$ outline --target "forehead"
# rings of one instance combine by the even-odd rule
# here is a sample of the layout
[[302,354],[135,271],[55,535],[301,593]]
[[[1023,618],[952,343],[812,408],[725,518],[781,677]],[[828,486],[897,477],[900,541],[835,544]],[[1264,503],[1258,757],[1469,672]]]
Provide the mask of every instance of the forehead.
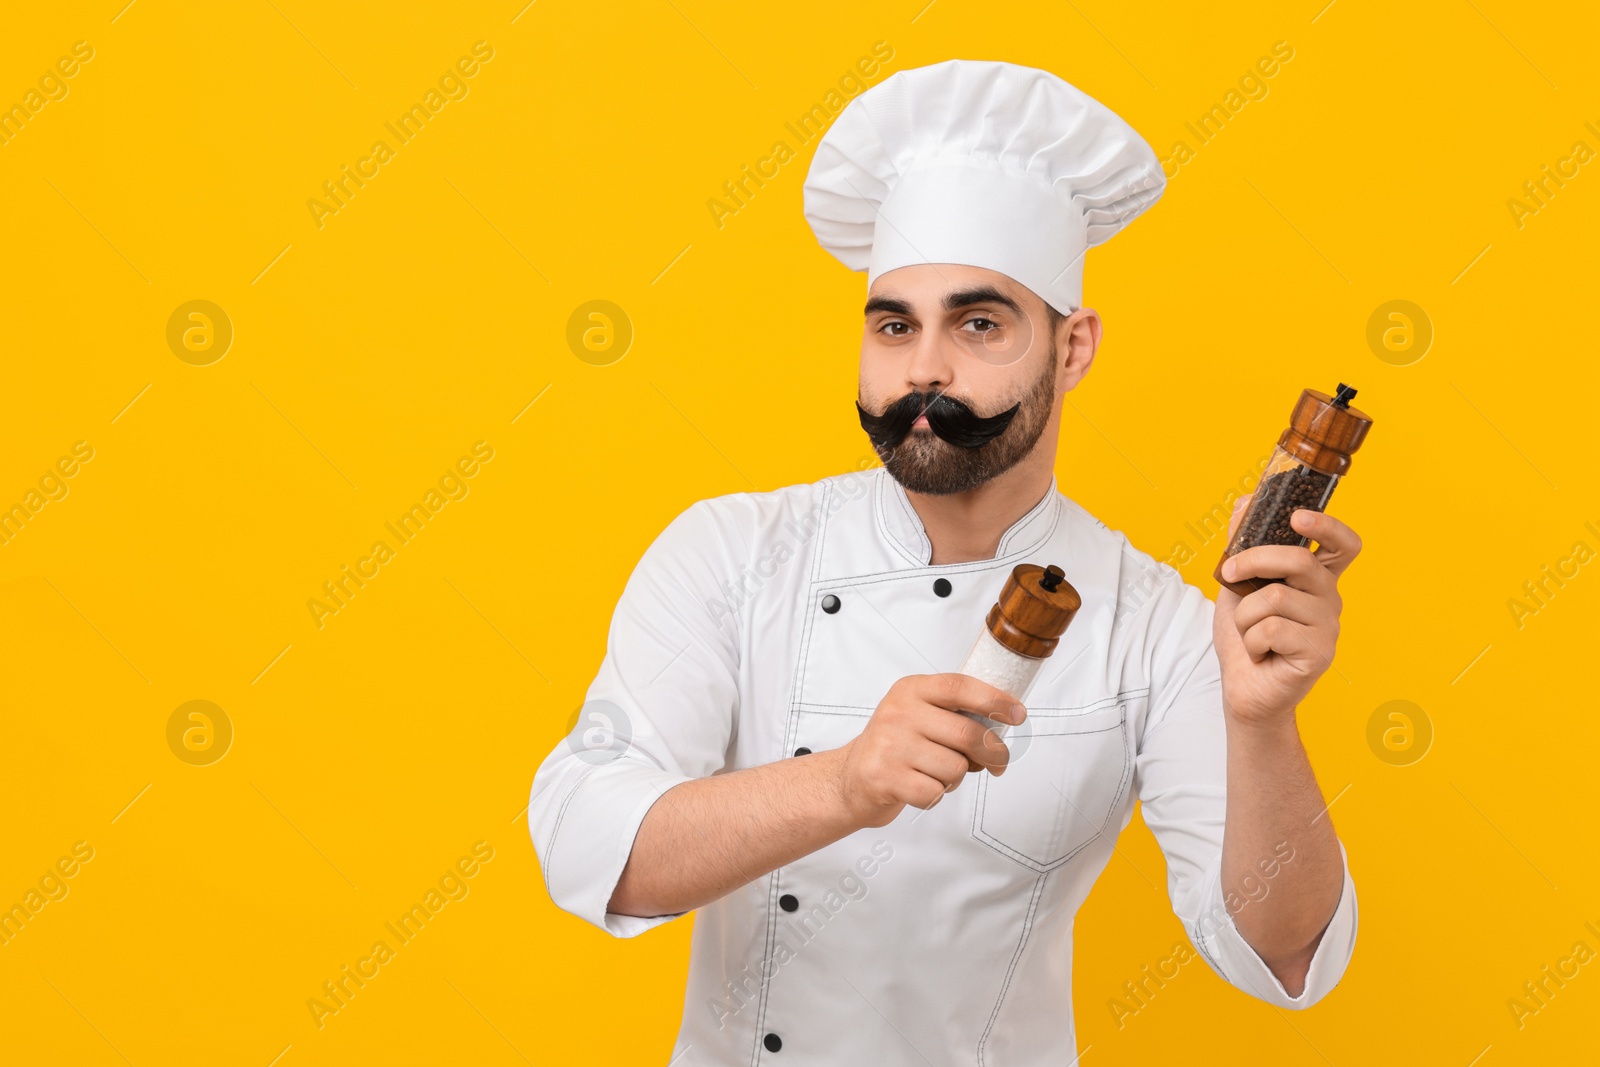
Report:
[[1041,310],[1044,302],[1028,288],[1007,275],[990,269],[960,264],[917,264],[898,268],[879,275],[869,287],[868,296],[900,299],[915,307],[938,307],[946,293],[990,287],[1014,300],[1027,311]]

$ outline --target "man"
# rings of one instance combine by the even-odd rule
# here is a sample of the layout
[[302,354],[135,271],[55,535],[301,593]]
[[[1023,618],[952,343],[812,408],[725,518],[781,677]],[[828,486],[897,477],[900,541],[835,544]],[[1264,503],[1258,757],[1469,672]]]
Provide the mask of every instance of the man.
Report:
[[[1353,950],[1357,908],[1345,856],[1296,730],[1296,707],[1331,661],[1341,605],[1335,581],[1360,549],[1357,535],[1333,517],[1301,510],[1292,522],[1320,547],[1260,546],[1233,557],[1231,577],[1283,578],[1242,599],[1224,587],[1216,604],[1058,492],[1053,471],[1063,398],[1091,369],[1102,324],[1081,302],[1082,256],[1159,198],[1164,177],[1151,148],[1113,113],[1051,74],[1007,64],[955,61],[897,74],[852,102],[820,144],[806,184],[806,214],[824,247],[869,277],[857,413],[885,466],[783,489],[700,501],[678,516],[644,554],[615,609],[607,651],[575,731],[546,758],[534,781],[529,825],[554,902],[622,938],[699,908],[675,1064],[1066,1064],[1076,1057],[1070,984],[1073,920],[1138,800],[1167,860],[1170,899],[1199,955],[1228,982],[1281,1008],[1309,1007],[1339,981]],[[1059,564],[1083,606],[1021,705],[1013,695],[955,672],[1013,566]],[[1006,741],[958,709],[1010,724]]]

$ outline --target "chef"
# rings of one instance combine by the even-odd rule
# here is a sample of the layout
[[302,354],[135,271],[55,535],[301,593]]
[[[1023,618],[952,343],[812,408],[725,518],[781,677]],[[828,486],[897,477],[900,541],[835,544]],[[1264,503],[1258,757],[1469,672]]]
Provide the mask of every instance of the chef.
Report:
[[[1167,861],[1167,892],[1197,956],[1228,983],[1279,1008],[1304,1009],[1330,993],[1351,959],[1358,913],[1345,853],[1297,732],[1297,707],[1331,663],[1341,604],[1336,581],[1360,549],[1356,533],[1332,516],[1300,510],[1292,524],[1319,547],[1262,546],[1234,556],[1232,577],[1280,578],[1243,598],[1224,588],[1215,603],[1059,491],[1054,470],[1065,393],[1084,384],[1102,334],[1099,317],[1082,303],[1083,256],[1157,201],[1165,179],[1151,147],[1115,113],[1050,73],[1003,63],[952,61],[896,74],[852,101],[819,145],[804,188],[805,213],[823,247],[868,279],[856,414],[884,465],[774,490],[699,500],[676,517],[642,555],[615,608],[605,654],[574,728],[537,769],[528,817],[546,883],[556,905],[622,938],[697,910],[675,1065],[1058,1065],[1076,1061],[1071,974],[1074,919],[1138,803]],[[1020,562],[1061,567],[1083,606],[1022,702],[957,670],[1007,577]]]

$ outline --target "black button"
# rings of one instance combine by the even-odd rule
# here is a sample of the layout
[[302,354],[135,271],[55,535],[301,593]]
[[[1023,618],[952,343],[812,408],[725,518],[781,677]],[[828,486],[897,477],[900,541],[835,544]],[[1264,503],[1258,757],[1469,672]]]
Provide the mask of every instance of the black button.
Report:
[[824,612],[831,614],[839,612],[841,604],[840,599],[835,595],[829,594],[822,597],[821,606]]
[[802,746],[795,750],[794,755],[797,757],[809,754],[813,751],[810,748]]
[[798,898],[791,894],[785,894],[780,897],[779,904],[782,909],[787,912],[793,912],[797,910],[799,906]]
[[763,1044],[768,1051],[775,1052],[781,1050],[782,1044],[781,1038],[776,1033],[767,1033],[763,1040]]
[[949,596],[952,591],[952,585],[946,578],[937,578],[933,585],[933,589],[936,595],[942,598]]

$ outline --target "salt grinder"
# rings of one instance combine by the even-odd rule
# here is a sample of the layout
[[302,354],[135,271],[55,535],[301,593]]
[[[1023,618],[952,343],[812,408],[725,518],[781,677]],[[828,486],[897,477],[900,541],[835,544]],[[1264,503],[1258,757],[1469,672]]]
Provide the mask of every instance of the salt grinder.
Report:
[[[1082,603],[1079,594],[1065,579],[1064,571],[1055,565],[1018,564],[1007,579],[997,602],[993,605],[959,672],[993,685],[1022,702],[1046,658],[1050,656]],[[1009,725],[969,712],[962,712],[1003,737]]]
[[1357,390],[1341,382],[1334,396],[1310,388],[1303,391],[1292,412],[1290,426],[1282,432],[1249,505],[1213,574],[1219,583],[1243,597],[1281,578],[1247,578],[1233,583],[1222,579],[1221,563],[1242,550],[1260,545],[1307,546],[1310,539],[1293,531],[1289,521],[1296,508],[1323,512],[1335,487],[1351,466],[1351,456],[1360,446],[1372,424],[1373,418],[1348,405]]

